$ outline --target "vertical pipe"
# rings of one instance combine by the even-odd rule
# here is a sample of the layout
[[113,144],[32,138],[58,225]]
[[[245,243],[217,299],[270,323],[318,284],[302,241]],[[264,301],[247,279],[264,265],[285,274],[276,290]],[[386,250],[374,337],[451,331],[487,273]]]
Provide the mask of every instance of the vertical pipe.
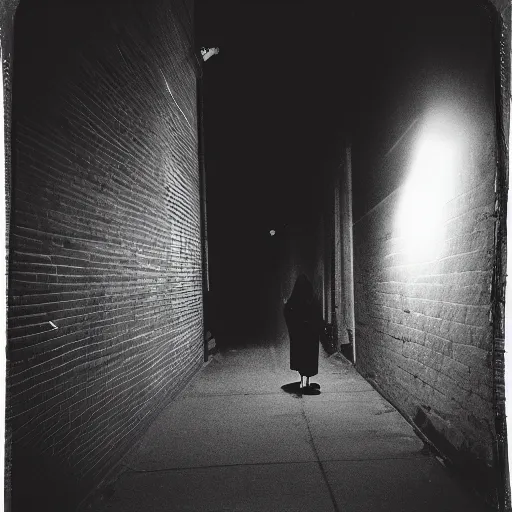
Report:
[[332,285],[331,284],[332,265],[331,250],[332,242],[331,213],[330,196],[326,202],[327,206],[325,214],[324,243],[324,279],[325,283],[324,287],[325,299],[325,320],[327,324],[332,324],[331,292]]
[[206,184],[205,159],[204,156],[204,131],[203,108],[203,77],[198,77],[196,83],[197,104],[198,114],[198,151],[200,186],[200,204],[201,226],[202,275],[203,301],[203,334],[204,356],[204,361],[208,362],[208,350],[207,327],[206,323],[207,319],[207,313],[210,313],[212,305],[207,303],[208,299],[209,283],[208,252],[207,223]]
[[345,341],[352,345],[353,363],[356,364],[355,337],[354,290],[353,261],[353,227],[352,204],[352,180],[351,157],[351,148],[350,143],[346,143],[345,154],[342,176],[341,191],[341,212],[342,252],[342,285],[343,323]]
[[341,345],[345,345],[349,343],[347,333],[344,325],[343,284],[343,255],[341,197],[341,180],[339,176],[336,176],[334,188],[334,281],[334,303],[335,323],[337,350],[341,352]]
[[325,235],[324,216],[322,211],[319,220],[317,245],[318,249],[317,256],[317,263],[319,266],[319,273],[320,287],[322,306],[322,314],[324,322],[327,322],[326,311],[325,279]]

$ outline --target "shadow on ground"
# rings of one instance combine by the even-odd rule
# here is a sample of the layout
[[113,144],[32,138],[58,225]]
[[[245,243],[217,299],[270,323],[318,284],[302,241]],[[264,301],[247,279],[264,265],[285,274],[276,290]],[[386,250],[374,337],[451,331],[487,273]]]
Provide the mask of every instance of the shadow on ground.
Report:
[[294,382],[281,386],[281,389],[286,392],[297,398],[299,398],[305,395],[320,395],[320,385],[316,383],[311,383],[309,387],[302,389],[300,387],[300,382]]
[[282,385],[281,389],[287,393],[290,394],[296,398],[300,398],[302,395],[300,388],[300,381]]

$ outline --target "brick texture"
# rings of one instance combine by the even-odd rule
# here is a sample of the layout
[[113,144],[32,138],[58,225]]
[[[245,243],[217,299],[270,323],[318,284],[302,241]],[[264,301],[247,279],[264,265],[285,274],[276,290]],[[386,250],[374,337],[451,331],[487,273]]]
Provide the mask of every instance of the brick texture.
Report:
[[12,440],[12,484],[13,512],[29,510],[71,510],[112,469],[160,407],[201,364],[203,352],[202,283],[196,93],[197,59],[193,52],[192,2],[143,1],[69,2],[23,0],[17,12],[14,41],[12,222],[10,244],[8,359],[9,371],[7,421]]
[[[440,39],[444,38],[444,51],[430,50],[430,62],[421,58],[422,52],[418,51],[418,71],[412,70],[407,84],[419,84],[414,90],[403,94],[401,108],[394,120],[405,130],[416,115],[417,122],[403,138],[370,169],[364,169],[359,158],[353,171],[358,191],[354,229],[354,248],[357,364],[361,373],[370,378],[387,397],[413,420],[438,449],[466,471],[482,492],[492,499],[496,482],[493,471],[495,434],[493,412],[491,294],[494,257],[496,146],[493,94],[494,78],[491,30],[483,12],[466,14],[462,30],[449,32],[433,24]],[[421,215],[415,218],[415,202],[403,208],[415,164],[418,147],[428,130],[429,121],[437,105],[442,105],[435,115],[453,116],[456,120],[444,140],[457,145],[457,158],[444,172],[438,189],[429,192],[427,203],[431,205],[441,196],[440,205],[424,214],[432,218],[439,212],[432,243],[423,253],[410,258],[410,249],[421,243],[428,230]],[[399,229],[409,215],[416,222],[413,232]],[[442,199],[447,180],[451,174],[454,181],[453,192]],[[463,47],[471,52],[472,60],[456,59]],[[385,117],[375,122],[384,129],[387,121]],[[429,176],[435,174],[434,164],[430,163]],[[365,172],[372,172],[372,180],[365,180]],[[387,94],[383,93],[377,101],[385,102]],[[475,37],[477,25],[481,39]],[[416,202],[424,201],[419,193]],[[407,119],[406,112],[415,112]]]

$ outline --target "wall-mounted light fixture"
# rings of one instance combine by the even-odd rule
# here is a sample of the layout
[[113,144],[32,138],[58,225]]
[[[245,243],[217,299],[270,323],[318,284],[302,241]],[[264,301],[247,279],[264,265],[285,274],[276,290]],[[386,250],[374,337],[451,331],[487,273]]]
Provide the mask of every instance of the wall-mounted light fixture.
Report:
[[202,47],[200,51],[204,62],[205,61],[207,60],[212,56],[219,53],[219,48],[217,47],[210,48]]

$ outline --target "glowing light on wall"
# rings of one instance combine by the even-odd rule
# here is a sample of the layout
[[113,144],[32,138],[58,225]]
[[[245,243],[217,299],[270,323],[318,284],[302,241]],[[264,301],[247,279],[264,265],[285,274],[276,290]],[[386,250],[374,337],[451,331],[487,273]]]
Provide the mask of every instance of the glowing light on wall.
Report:
[[397,219],[397,233],[401,240],[401,246],[407,260],[411,262],[429,261],[439,256],[443,248],[445,224],[444,209],[446,204],[455,196],[456,174],[459,170],[458,154],[460,149],[457,134],[453,120],[438,115],[426,123],[417,140],[407,180],[401,191],[400,204]]

